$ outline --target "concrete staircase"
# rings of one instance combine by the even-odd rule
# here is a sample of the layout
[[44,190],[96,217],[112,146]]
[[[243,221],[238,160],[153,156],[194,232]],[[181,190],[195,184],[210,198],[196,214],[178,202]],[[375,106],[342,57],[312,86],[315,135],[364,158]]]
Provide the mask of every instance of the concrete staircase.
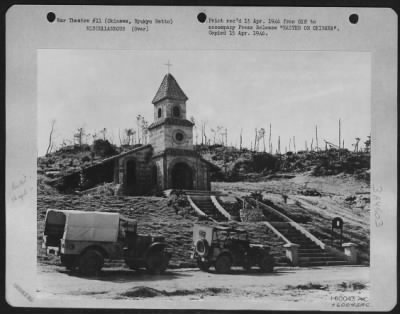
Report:
[[343,265],[348,264],[347,260],[340,256],[325,249],[323,249],[313,241],[289,223],[281,222],[270,222],[270,224],[284,236],[288,240],[292,243],[299,245],[298,252],[298,259],[299,261],[298,266],[320,266],[339,265]]
[[[300,246],[297,248],[298,266],[317,266],[340,265],[345,265],[350,263],[341,251],[330,248],[300,225],[276,209],[278,207],[275,203],[274,207],[264,204],[255,200],[248,200],[252,206],[256,206],[262,210],[264,215],[266,218],[265,224],[270,229],[288,245],[296,244]],[[297,205],[282,204],[279,206],[285,206],[285,211],[295,211]]]
[[193,202],[204,214],[218,222],[227,221],[227,218],[223,215],[220,212],[215,206],[211,199],[211,198],[210,194],[206,194],[196,193],[186,192],[186,194],[190,197]]

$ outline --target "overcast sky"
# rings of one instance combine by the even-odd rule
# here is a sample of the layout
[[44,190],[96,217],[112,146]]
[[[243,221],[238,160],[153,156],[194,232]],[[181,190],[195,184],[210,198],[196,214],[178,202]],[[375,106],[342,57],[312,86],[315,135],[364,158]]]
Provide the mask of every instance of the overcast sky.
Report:
[[370,53],[361,52],[269,51],[169,51],[95,50],[38,50],[38,153],[42,156],[47,149],[51,120],[55,119],[55,140],[58,145],[65,139],[72,140],[74,131],[83,126],[90,133],[105,128],[109,129],[108,136],[113,138],[114,143],[119,144],[118,129],[136,128],[136,115],[141,114],[151,123],[153,119],[153,106],[151,102],[167,70],[166,64],[168,60],[173,64],[170,70],[189,99],[187,103],[188,117],[193,116],[200,127],[200,121],[206,121],[209,127],[223,126],[228,129],[228,144],[239,145],[239,129],[243,129],[244,145],[250,147],[250,142],[254,140],[254,128],[268,128],[272,123],[272,142],[275,151],[279,134],[282,152],[289,143],[289,138],[296,137],[296,149],[300,150],[315,137],[315,125],[318,125],[319,145],[323,139],[338,143],[338,119],[342,119],[342,136],[348,149],[356,137],[360,137],[363,142],[370,133],[370,86],[371,82]]

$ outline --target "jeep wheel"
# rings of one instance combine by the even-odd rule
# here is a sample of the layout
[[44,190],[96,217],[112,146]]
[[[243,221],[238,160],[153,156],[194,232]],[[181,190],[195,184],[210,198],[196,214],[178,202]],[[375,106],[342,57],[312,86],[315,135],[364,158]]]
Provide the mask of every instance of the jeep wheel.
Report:
[[272,256],[268,254],[267,254],[262,257],[261,258],[259,265],[261,271],[267,273],[272,272],[274,267],[274,260]]
[[168,265],[168,259],[166,255],[161,252],[155,252],[150,254],[147,258],[147,263],[146,267],[147,271],[151,274],[161,274],[167,269]]
[[60,256],[61,264],[64,266],[69,270],[74,270],[77,265],[76,260],[76,256],[74,255],[65,255],[63,254]]
[[208,271],[210,266],[211,266],[209,262],[204,262],[200,260],[197,260],[197,264],[200,270],[204,271]]
[[230,267],[231,269],[232,263],[230,257],[226,255],[222,255],[218,257],[215,263],[215,268],[217,273],[222,273],[220,274],[229,273],[230,271]]
[[79,261],[79,270],[81,274],[89,276],[96,275],[97,275],[103,266],[104,262],[104,258],[102,254],[97,250],[93,249],[89,249],[80,256]]

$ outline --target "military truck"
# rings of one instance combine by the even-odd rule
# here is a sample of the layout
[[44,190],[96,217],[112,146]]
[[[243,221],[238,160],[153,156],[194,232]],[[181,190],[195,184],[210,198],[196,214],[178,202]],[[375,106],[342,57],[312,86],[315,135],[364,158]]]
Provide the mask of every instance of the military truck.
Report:
[[46,249],[46,253],[60,256],[61,264],[72,271],[76,268],[84,275],[94,275],[99,273],[104,264],[104,259],[124,259],[126,264],[132,269],[146,268],[149,273],[156,274],[163,273],[167,268],[171,255],[162,236],[143,235],[137,234],[137,221],[123,216],[117,213],[80,211],[76,210],[63,210],[47,209],[42,247]]
[[247,231],[229,226],[220,225],[214,226],[202,224],[195,224],[193,227],[193,251],[191,257],[197,260],[198,267],[204,271],[208,271],[211,266],[214,266],[217,273],[229,273],[232,266],[241,266],[248,272],[252,266],[258,265],[262,272],[272,272],[274,267],[274,260],[270,253],[270,247],[259,244],[250,244],[249,237]]

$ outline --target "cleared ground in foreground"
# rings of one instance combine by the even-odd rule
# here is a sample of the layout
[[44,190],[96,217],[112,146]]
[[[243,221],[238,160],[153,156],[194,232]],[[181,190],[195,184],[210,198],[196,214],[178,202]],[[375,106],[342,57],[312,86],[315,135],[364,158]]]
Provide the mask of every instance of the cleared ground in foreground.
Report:
[[[222,308],[235,309],[252,308],[256,309],[287,308],[298,307],[336,309],[342,305],[344,300],[353,300],[354,305],[346,308],[354,309],[367,306],[369,295],[369,268],[361,266],[322,267],[306,268],[278,267],[272,274],[261,274],[255,269],[248,273],[238,269],[234,269],[232,274],[226,275],[219,275],[212,273],[202,272],[196,269],[182,269],[168,270],[166,274],[159,276],[151,276],[143,272],[130,271],[120,267],[112,267],[104,269],[101,276],[88,279],[67,271],[63,267],[53,266],[38,266],[38,282],[37,297],[47,299],[46,304],[51,305],[51,299],[56,300],[61,307],[62,302],[67,302],[71,306],[88,306],[95,304],[105,307],[110,306],[158,308],[168,307],[179,308]],[[109,300],[117,303],[103,302]]]

